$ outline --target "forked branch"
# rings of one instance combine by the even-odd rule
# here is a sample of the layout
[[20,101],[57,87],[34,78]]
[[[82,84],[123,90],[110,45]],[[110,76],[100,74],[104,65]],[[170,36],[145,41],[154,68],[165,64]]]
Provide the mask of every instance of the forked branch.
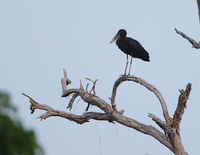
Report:
[[[30,109],[32,114],[37,109],[46,111],[47,112],[39,117],[41,120],[53,116],[58,116],[80,124],[87,122],[92,119],[95,120],[101,120],[111,122],[117,122],[123,125],[134,129],[140,132],[151,136],[158,140],[162,144],[168,148],[177,155],[181,154],[182,155],[188,154],[184,150],[184,148],[181,141],[179,129],[179,125],[182,118],[191,89],[191,84],[188,84],[186,90],[181,90],[180,93],[178,105],[172,120],[169,116],[167,106],[163,97],[159,90],[152,85],[148,83],[144,80],[140,78],[133,76],[122,76],[117,79],[114,84],[111,97],[111,105],[99,97],[94,94],[96,93],[91,91],[89,92],[83,88],[82,84],[80,83],[80,89],[67,89],[67,87],[70,83],[66,73],[64,70],[64,77],[61,81],[62,87],[62,97],[72,96],[67,107],[71,109],[73,107],[73,103],[77,97],[80,97],[87,105],[91,105],[95,106],[101,110],[101,113],[97,112],[87,112],[89,106],[87,106],[86,111],[84,111],[82,115],[78,115],[67,112],[56,110],[44,104],[40,104],[27,95],[23,93],[23,95],[29,98],[31,104]],[[123,81],[132,81],[140,84],[155,94],[159,100],[162,108],[163,114],[165,121],[163,121],[159,118],[153,114],[149,114],[149,117],[154,121],[155,121],[158,126],[161,127],[164,133],[161,132],[156,128],[150,125],[146,125],[131,118],[124,116],[123,113],[125,111],[117,111],[115,100],[117,89]]]
[[104,113],[90,112],[83,113],[82,115],[77,115],[70,113],[58,110],[56,110],[46,105],[37,103],[37,102],[27,95],[23,93],[22,94],[30,99],[29,102],[31,103],[30,107],[31,113],[34,113],[35,110],[38,109],[46,111],[46,113],[40,116],[40,120],[42,120],[52,116],[57,116],[68,119],[68,120],[76,122],[78,124],[82,124],[86,122],[89,122],[90,119],[99,120],[103,120],[105,121],[110,119]]

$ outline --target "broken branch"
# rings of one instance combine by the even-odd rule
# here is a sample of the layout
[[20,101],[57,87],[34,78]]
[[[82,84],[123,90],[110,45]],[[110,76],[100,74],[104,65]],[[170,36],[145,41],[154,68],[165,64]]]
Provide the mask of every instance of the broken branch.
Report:
[[200,42],[198,43],[193,39],[187,36],[187,35],[180,31],[175,28],[176,33],[180,34],[182,37],[186,39],[192,44],[194,48],[199,49],[200,47]]
[[184,109],[185,109],[187,105],[187,101],[188,101],[191,90],[191,83],[187,84],[187,85],[185,90],[180,90],[180,95],[178,100],[178,104],[174,114],[173,117],[173,122],[174,126],[176,126],[177,131],[180,135],[180,123],[182,119],[182,117],[184,113]]

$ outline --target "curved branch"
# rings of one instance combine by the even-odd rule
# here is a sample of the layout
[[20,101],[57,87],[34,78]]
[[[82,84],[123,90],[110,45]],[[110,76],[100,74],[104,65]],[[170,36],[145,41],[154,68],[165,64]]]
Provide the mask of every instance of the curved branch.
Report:
[[146,125],[139,122],[133,119],[120,114],[116,112],[114,112],[113,115],[113,120],[121,124],[131,128],[136,129],[136,130],[145,134],[150,135],[156,139],[162,144],[164,145],[168,148],[173,152],[173,149],[167,137],[167,136],[162,133],[157,129],[154,127],[150,125]]
[[[35,101],[30,97],[24,93],[23,95],[29,98],[31,104],[30,109],[32,114],[37,109],[46,111],[47,112],[39,117],[41,120],[53,116],[57,116],[62,117],[80,124],[87,122],[91,119],[98,120],[102,120],[110,122],[114,121],[119,123],[123,125],[134,129],[140,132],[151,136],[158,140],[162,144],[164,145],[177,155],[187,155],[187,152],[185,152],[181,139],[179,131],[179,125],[182,118],[191,89],[191,84],[188,84],[185,91],[184,90],[180,90],[179,102],[176,111],[175,111],[173,119],[169,118],[168,110],[164,99],[161,93],[152,85],[148,83],[144,80],[138,77],[132,76],[122,76],[117,79],[114,84],[113,87],[111,99],[111,106],[101,98],[84,90],[84,89],[80,81],[80,89],[68,89],[68,91],[66,86],[70,83],[62,81],[63,92],[62,97],[66,97],[72,95],[71,99],[68,106],[71,108],[74,101],[76,97],[80,96],[82,100],[88,104],[87,111],[90,104],[95,106],[104,111],[104,113],[90,112],[86,112],[81,115],[77,115],[70,113],[54,109],[44,104],[40,104]],[[160,132],[158,129],[150,125],[146,125],[139,122],[131,118],[124,116],[123,113],[125,111],[117,111],[115,101],[117,90],[120,84],[125,81],[132,81],[140,84],[145,87],[156,95],[160,102],[166,123],[159,118],[152,114],[148,116],[160,126],[163,129],[165,133]]]
[[78,93],[74,93],[67,107],[67,109],[68,107],[70,111],[72,108],[72,106],[75,100],[78,96],[79,94]]
[[116,80],[114,85],[113,87],[111,99],[111,104],[113,109],[116,110],[117,110],[116,107],[115,100],[117,89],[120,84],[125,81],[133,81],[142,85],[155,94],[159,100],[160,101],[163,113],[163,115],[165,119],[166,122],[169,123],[171,122],[170,119],[168,112],[167,106],[163,97],[159,90],[157,89],[152,85],[148,83],[144,80],[138,77],[132,76],[122,76],[120,77]]
[[61,97],[66,97],[74,93],[79,94],[81,93],[81,90],[79,89],[70,89],[63,91],[63,93]]

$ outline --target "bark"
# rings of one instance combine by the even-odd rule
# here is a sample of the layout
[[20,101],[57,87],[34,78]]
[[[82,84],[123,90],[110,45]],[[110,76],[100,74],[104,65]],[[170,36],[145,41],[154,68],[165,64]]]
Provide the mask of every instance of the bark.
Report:
[[[168,112],[167,105],[160,91],[152,85],[147,82],[141,78],[133,76],[122,76],[118,78],[115,82],[113,86],[113,90],[111,96],[111,103],[108,103],[99,97],[95,95],[95,81],[91,90],[88,93],[87,89],[85,90],[80,81],[80,88],[76,89],[75,88],[67,89],[67,86],[72,82],[68,79],[66,71],[64,71],[64,77],[61,81],[62,87],[62,97],[72,96],[69,102],[68,107],[70,111],[73,107],[73,103],[78,96],[87,104],[86,112],[85,110],[82,115],[78,115],[67,112],[54,109],[46,105],[38,103],[29,96],[23,93],[23,95],[29,98],[31,103],[30,108],[32,114],[37,109],[47,111],[39,117],[41,120],[45,119],[49,117],[56,116],[64,118],[77,123],[82,124],[90,121],[91,119],[96,120],[112,122],[117,122],[127,127],[129,127],[147,135],[151,136],[157,140],[166,147],[177,155],[187,155],[187,153],[184,149],[181,139],[180,132],[180,125],[182,117],[184,113],[184,109],[186,108],[187,102],[191,89],[191,84],[187,84],[186,90],[180,90],[180,94],[177,107],[174,113],[173,118],[170,118]],[[124,110],[118,111],[115,102],[115,98],[117,94],[117,89],[124,81],[129,81],[138,83],[154,93],[157,97],[161,105],[161,107],[165,121],[163,121],[159,118],[153,114],[149,114],[149,116],[164,132],[159,131],[155,126],[149,125],[144,124],[134,119],[123,115]],[[97,107],[103,112],[88,112],[89,104]]]

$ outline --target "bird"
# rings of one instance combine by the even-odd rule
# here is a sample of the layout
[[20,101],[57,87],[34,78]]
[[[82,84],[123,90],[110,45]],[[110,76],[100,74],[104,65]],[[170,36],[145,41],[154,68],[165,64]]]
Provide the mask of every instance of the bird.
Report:
[[149,54],[140,43],[136,40],[132,38],[128,37],[126,37],[127,33],[125,29],[120,29],[116,35],[113,38],[110,42],[111,43],[112,43],[117,39],[116,43],[119,49],[125,53],[127,55],[126,60],[126,65],[124,75],[126,75],[127,68],[128,64],[128,56],[131,56],[131,58],[129,70],[128,75],[130,75],[131,68],[132,64],[132,57],[134,58],[138,58],[143,60],[144,61],[150,62]]

